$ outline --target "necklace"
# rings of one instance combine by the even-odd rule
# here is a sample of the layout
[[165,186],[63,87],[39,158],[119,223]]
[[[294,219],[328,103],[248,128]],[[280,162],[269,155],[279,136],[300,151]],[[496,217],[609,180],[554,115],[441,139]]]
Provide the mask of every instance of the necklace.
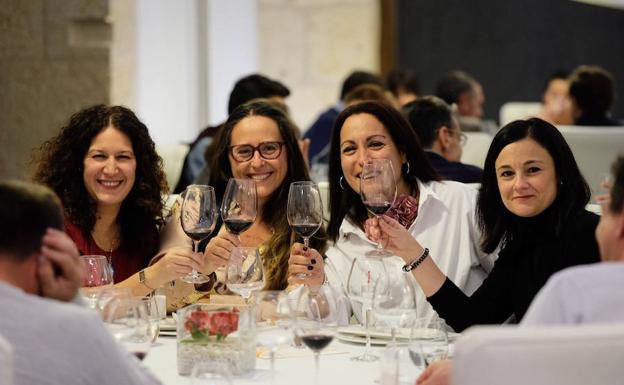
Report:
[[[107,249],[108,251],[108,255],[106,255],[109,264],[112,264],[112,259],[114,250],[116,250],[119,244],[119,237],[115,235],[107,242],[103,242],[103,240],[97,238],[94,231],[92,231],[91,234],[92,239],[97,247],[104,251],[105,255]],[[104,246],[104,245],[108,244],[108,247]]]

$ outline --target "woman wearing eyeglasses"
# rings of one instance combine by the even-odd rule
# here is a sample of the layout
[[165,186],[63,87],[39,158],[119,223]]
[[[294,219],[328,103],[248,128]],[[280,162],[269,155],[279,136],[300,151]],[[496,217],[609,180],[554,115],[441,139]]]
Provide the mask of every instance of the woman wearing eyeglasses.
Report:
[[[256,183],[258,204],[258,212],[256,220],[248,230],[240,234],[240,238],[227,232],[224,226],[219,222],[204,250],[205,264],[204,274],[211,274],[221,266],[225,266],[234,247],[241,246],[259,247],[265,268],[267,290],[280,290],[287,287],[289,251],[297,238],[288,223],[285,212],[290,184],[295,181],[310,180],[305,162],[299,147],[296,135],[297,129],[284,112],[267,101],[260,100],[240,106],[232,112],[224,126],[217,143],[217,152],[211,167],[212,172],[210,185],[214,187],[218,202],[222,199],[229,178],[253,179]],[[179,208],[176,209],[169,223],[169,233],[164,236],[162,253],[171,247],[185,244],[190,248],[190,240],[182,231],[179,221]],[[195,301],[200,294],[188,290],[191,285],[176,281],[175,286],[186,286],[186,290],[175,289],[174,308]],[[319,231],[317,236],[311,239],[311,246],[318,250],[323,250],[325,245],[323,233]],[[211,289],[205,286],[201,290]]]

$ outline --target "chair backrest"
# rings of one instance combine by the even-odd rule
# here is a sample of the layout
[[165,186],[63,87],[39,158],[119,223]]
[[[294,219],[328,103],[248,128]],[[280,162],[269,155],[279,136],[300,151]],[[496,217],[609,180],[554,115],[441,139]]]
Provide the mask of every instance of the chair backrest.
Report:
[[502,105],[499,112],[499,118],[501,127],[513,121],[520,119],[526,119],[537,115],[541,111],[543,107],[542,103],[538,102],[507,102]]
[[0,384],[5,385],[13,385],[13,358],[12,347],[5,338],[0,335]]
[[483,168],[484,162],[493,137],[489,133],[481,132],[464,132],[467,137],[467,141],[463,149],[461,161],[463,163],[474,165]]
[[578,165],[582,173],[592,190],[592,195],[598,191],[601,174],[610,173],[610,166],[618,154],[624,154],[624,127],[602,127],[560,126],[558,127],[572,150]]
[[170,144],[166,145],[157,145],[156,148],[158,154],[162,157],[167,181],[170,192],[172,192],[180,177],[185,158],[189,148],[189,144]]
[[497,384],[516,385],[584,385],[589,384],[596,385],[619,384],[624,382],[624,324],[618,325],[551,326],[545,327],[489,326],[480,326],[472,328],[463,333],[456,345],[452,378],[452,385],[493,385]]

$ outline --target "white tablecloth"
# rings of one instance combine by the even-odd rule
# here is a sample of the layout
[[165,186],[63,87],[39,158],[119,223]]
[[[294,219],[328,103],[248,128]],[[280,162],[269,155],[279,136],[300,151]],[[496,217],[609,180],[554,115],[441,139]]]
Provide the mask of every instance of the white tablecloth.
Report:
[[[364,350],[364,346],[334,340],[327,349],[335,351],[345,351],[345,353],[321,355],[319,384],[341,384],[378,385],[381,371],[380,361],[370,363],[354,361],[350,357],[361,354]],[[176,339],[172,337],[165,337],[161,336],[145,358],[144,363],[165,385],[191,384],[190,378],[178,375],[176,357]],[[312,353],[306,348],[309,354],[301,357],[275,358],[275,385],[301,385],[314,384],[314,359]],[[234,377],[234,385],[270,383],[270,359],[257,358],[255,370],[242,376]],[[373,352],[380,357],[383,353],[384,347],[373,347]],[[414,384],[416,377],[405,383]]]

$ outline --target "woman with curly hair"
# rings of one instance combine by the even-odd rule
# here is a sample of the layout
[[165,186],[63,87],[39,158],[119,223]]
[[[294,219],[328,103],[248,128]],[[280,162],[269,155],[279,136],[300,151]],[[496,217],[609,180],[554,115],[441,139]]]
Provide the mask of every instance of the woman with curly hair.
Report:
[[[211,166],[212,173],[210,183],[215,189],[217,200],[222,199],[229,178],[254,179],[257,188],[258,216],[252,226],[238,237],[226,231],[220,220],[212,236],[205,245],[205,269],[201,272],[212,275],[211,282],[197,290],[208,291],[217,282],[216,292],[225,292],[226,288],[222,284],[218,268],[226,265],[232,250],[238,246],[258,247],[265,267],[267,290],[284,290],[288,285],[288,261],[292,247],[302,247],[287,221],[285,210],[291,182],[311,180],[296,137],[297,128],[282,110],[273,105],[270,101],[260,99],[240,106],[232,112],[218,137],[215,157]],[[174,207],[174,212],[167,226],[167,231],[162,243],[164,252],[172,246],[184,246],[191,250],[191,241],[183,232],[179,223],[179,207]],[[192,285],[176,282],[175,290],[167,294],[176,308],[192,302],[204,294],[193,291]],[[320,230],[311,240],[311,245],[322,252],[325,246],[324,231]],[[318,268],[305,271],[312,275],[319,275]]]
[[146,127],[131,110],[120,106],[96,105],[74,114],[58,135],[42,145],[36,160],[35,180],[53,189],[61,199],[64,207],[66,232],[74,241],[82,254],[98,254],[107,256],[113,268],[115,284],[132,288],[134,294],[143,295],[152,291],[163,284],[202,266],[202,257],[185,249],[173,249],[155,264],[146,268],[151,258],[159,248],[159,227],[165,222],[162,216],[163,206],[161,194],[167,192],[167,185],[162,167],[162,160],[156,152],[155,147]]

